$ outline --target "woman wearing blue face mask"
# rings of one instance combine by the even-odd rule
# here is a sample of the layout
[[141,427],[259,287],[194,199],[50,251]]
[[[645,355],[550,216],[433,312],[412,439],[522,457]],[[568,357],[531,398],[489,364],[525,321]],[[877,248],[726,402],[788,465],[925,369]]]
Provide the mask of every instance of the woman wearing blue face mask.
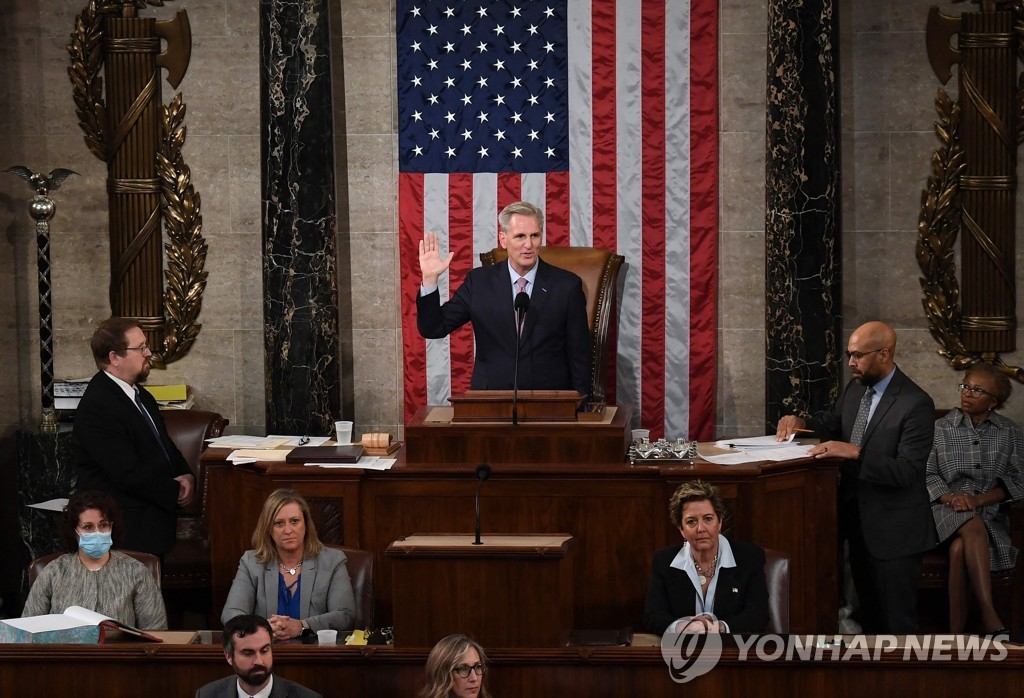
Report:
[[59,557],[44,568],[31,588],[22,616],[62,613],[70,606],[75,605],[90,609],[129,625],[143,629],[167,629],[167,621],[163,600],[151,573],[142,563],[111,548],[120,520],[120,510],[112,498],[103,492],[86,491],[73,494],[65,510],[61,526],[61,537],[69,552]]

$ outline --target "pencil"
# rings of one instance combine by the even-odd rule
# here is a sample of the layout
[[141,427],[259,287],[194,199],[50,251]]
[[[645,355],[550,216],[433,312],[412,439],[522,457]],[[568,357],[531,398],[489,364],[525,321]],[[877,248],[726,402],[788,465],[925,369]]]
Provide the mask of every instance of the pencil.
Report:
[[799,433],[814,433],[814,430],[802,428],[796,428],[792,431]]

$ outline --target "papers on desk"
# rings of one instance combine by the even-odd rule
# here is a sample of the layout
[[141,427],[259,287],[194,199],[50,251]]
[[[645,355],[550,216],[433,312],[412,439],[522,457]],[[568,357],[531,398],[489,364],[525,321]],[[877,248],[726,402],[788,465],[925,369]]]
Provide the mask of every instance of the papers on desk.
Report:
[[233,435],[207,439],[208,445],[212,447],[238,449],[274,449],[284,445],[290,439],[299,437],[279,436],[281,435],[264,437],[240,435]]
[[57,498],[42,502],[26,505],[32,508],[46,511],[63,512],[68,503],[68,498]]
[[303,464],[308,467],[331,468],[342,468],[359,469],[380,470],[378,471],[388,470],[394,465],[397,459],[391,458],[383,458],[376,456],[367,456],[363,455],[357,462],[351,463],[322,463],[308,462]]
[[235,464],[253,463],[258,461],[279,462],[285,462],[287,455],[291,452],[292,448],[285,448],[283,449],[238,449],[233,451],[227,456],[227,460]]
[[721,448],[730,448],[740,450],[772,448],[770,449],[784,448],[790,445],[793,439],[793,434],[783,441],[777,441],[775,435],[762,436],[730,439],[726,439],[715,442],[715,446]]
[[722,465],[743,464],[764,461],[783,461],[807,457],[808,451],[812,449],[814,445],[804,445],[793,441],[792,435],[786,440],[779,443],[774,435],[721,440],[714,443],[715,447],[730,450],[726,454],[707,454],[698,452],[699,457],[707,461]]

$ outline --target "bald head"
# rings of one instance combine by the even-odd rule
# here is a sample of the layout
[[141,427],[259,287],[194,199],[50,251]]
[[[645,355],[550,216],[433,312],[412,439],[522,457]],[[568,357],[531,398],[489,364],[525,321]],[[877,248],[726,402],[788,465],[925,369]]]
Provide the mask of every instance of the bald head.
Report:
[[873,321],[864,324],[856,329],[849,338],[847,355],[853,376],[863,384],[870,386],[889,375],[894,368],[894,359],[896,347],[896,332],[888,324],[878,321]]

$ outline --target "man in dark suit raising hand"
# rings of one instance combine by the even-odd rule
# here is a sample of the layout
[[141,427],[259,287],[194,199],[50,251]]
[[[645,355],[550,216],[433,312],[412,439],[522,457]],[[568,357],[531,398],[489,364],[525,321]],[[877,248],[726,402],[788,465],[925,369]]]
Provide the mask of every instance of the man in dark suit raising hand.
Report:
[[[467,322],[472,322],[475,340],[475,359],[471,388],[481,390],[500,390],[513,388],[516,346],[519,342],[519,389],[574,390],[584,395],[589,393],[591,383],[589,333],[582,282],[575,274],[544,262],[537,253],[542,242],[543,213],[529,202],[517,202],[505,207],[499,215],[499,243],[508,253],[508,263],[475,268],[468,273],[462,284],[447,303],[441,304],[437,287],[440,276],[447,271],[455,253],[441,258],[437,234],[428,232],[420,243],[421,288],[417,298],[417,327],[424,338],[444,338]],[[520,334],[514,309],[514,300],[521,291],[531,298]]]

